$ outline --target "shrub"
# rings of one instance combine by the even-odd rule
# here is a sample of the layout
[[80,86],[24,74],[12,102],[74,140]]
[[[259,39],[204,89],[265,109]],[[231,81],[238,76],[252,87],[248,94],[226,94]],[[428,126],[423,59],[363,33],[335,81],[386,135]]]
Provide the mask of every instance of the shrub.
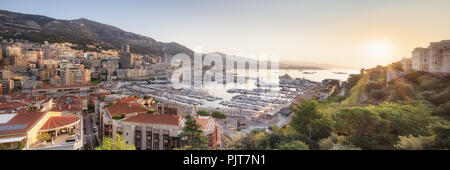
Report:
[[420,81],[419,89],[424,90],[428,90],[439,89],[441,86],[441,82],[438,78],[425,76],[421,76],[419,81]]
[[447,88],[443,91],[439,93],[433,94],[430,95],[427,99],[431,102],[436,105],[440,105],[444,103],[445,103],[450,100],[450,87]]
[[42,133],[37,136],[37,137],[40,142],[42,142],[47,141],[51,139],[51,136],[47,133]]
[[197,114],[201,116],[209,116],[209,113],[207,111],[203,110],[199,110],[198,112],[197,110]]
[[226,117],[226,115],[220,112],[216,111],[215,111],[213,112],[212,112],[211,116],[218,119],[225,119]]
[[385,98],[386,97],[386,93],[385,91],[380,89],[375,89],[377,90],[371,90],[370,92],[370,96],[375,99],[377,100],[381,100]]
[[417,84],[419,83],[418,78],[424,75],[428,75],[429,73],[422,71],[414,71],[416,72],[411,72],[405,75],[404,76],[405,79],[409,82],[414,83],[412,84]]
[[349,90],[350,89],[358,83],[362,76],[361,74],[350,74],[346,84],[345,87],[347,89],[349,89],[346,91],[350,91]]
[[125,118],[125,115],[123,114],[119,115],[115,115],[111,118],[118,120],[118,119],[122,119]]
[[438,116],[448,119],[446,120],[450,120],[450,101],[448,101],[444,104],[442,104],[438,107],[431,113],[433,114],[431,115]]
[[378,82],[373,81],[369,81],[366,86],[366,89],[370,90],[375,89],[380,89],[384,87],[384,85]]
[[403,83],[398,81],[394,81],[396,82],[392,83],[389,89],[389,101],[393,101],[406,100],[409,98],[414,98],[415,96],[415,92],[413,87],[409,84]]

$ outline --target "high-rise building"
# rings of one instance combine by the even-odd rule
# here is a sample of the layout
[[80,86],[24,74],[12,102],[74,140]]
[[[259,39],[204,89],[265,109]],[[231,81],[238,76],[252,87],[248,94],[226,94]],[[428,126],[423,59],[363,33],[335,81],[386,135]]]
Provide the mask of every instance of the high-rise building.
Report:
[[88,84],[90,81],[91,80],[90,75],[90,70],[88,69],[84,69],[84,65],[80,64],[75,64],[71,65],[66,65],[65,69],[61,69],[60,72],[60,81],[61,85],[65,85],[82,84]]
[[3,58],[3,49],[1,45],[0,46],[0,60],[4,59]]
[[133,68],[133,59],[130,52],[130,46],[127,44],[123,44],[122,47],[122,51],[120,53],[120,57],[119,62],[120,68],[125,69],[129,69]]
[[1,69],[0,72],[0,78],[1,80],[5,79],[9,79],[10,77],[10,71],[6,69]]
[[16,45],[12,45],[5,48],[5,60],[6,68],[10,70],[12,72],[26,72],[27,70],[27,61],[26,57],[22,54],[22,49],[21,44],[14,44]]
[[2,89],[2,93],[5,94],[10,94],[14,87],[14,81],[10,79],[3,79],[2,81],[1,79]]

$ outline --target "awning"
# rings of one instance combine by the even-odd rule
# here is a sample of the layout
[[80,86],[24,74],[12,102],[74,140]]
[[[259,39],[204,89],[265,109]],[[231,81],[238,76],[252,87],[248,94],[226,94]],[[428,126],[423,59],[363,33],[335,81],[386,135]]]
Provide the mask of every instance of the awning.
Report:
[[21,137],[6,138],[4,138],[0,139],[0,143],[4,143],[17,142],[21,141],[26,137],[24,136]]

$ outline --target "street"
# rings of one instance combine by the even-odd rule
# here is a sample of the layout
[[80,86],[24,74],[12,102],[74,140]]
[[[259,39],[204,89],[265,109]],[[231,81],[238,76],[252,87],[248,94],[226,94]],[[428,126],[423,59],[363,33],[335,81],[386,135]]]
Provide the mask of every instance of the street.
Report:
[[96,146],[98,146],[99,145],[98,140],[98,133],[96,132],[94,132],[94,125],[95,117],[93,114],[95,113],[89,113],[86,111],[84,111],[83,114],[84,120],[83,118],[84,128],[84,132],[85,130],[84,137],[84,149],[87,150],[94,150]]

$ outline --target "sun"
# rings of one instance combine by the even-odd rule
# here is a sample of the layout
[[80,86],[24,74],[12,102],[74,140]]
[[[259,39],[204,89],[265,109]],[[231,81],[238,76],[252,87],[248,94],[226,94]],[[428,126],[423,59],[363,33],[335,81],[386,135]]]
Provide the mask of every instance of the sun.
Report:
[[382,41],[375,41],[368,43],[367,48],[367,53],[371,56],[376,57],[380,57],[388,55],[390,53],[392,46],[390,43]]

